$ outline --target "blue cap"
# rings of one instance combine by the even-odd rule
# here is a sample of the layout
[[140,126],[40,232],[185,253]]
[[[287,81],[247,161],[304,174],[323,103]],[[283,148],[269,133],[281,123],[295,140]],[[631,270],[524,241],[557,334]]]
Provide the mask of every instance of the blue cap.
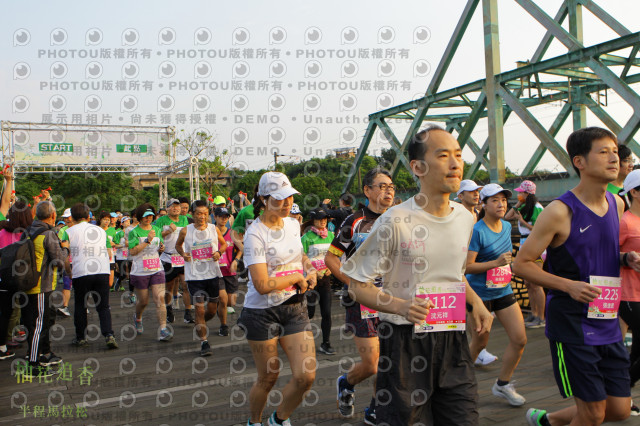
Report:
[[110,215],[112,218],[117,218],[118,216],[115,212],[111,212]]
[[142,216],[143,218],[152,215],[150,216],[155,216],[155,215],[151,209],[147,209],[143,214]]

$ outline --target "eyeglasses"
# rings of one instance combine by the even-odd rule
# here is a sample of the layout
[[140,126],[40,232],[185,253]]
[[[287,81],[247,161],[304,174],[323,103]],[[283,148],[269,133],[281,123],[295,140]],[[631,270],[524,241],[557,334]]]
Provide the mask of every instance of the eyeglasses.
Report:
[[381,183],[383,184],[367,185],[372,188],[375,187],[379,188],[380,190],[384,192],[389,191],[394,191],[396,190],[396,186],[392,184],[385,184]]

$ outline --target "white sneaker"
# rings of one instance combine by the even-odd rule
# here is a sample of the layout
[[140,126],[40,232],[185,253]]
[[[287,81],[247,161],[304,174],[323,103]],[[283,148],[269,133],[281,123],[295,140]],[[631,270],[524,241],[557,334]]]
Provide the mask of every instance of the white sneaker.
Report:
[[503,386],[499,386],[496,381],[492,388],[492,393],[497,396],[507,399],[510,405],[515,406],[522,406],[526,401],[524,397],[517,393],[513,384],[509,383]]
[[475,361],[475,365],[481,366],[485,366],[490,364],[498,359],[498,357],[490,353],[485,349],[483,349],[479,354],[476,360]]
[[275,420],[275,412],[276,414],[275,410],[274,413],[269,417],[267,425],[270,426],[292,426],[292,425],[289,419],[283,420],[283,422],[281,423],[277,423]]
[[235,309],[232,307],[227,307],[227,314],[235,314]]

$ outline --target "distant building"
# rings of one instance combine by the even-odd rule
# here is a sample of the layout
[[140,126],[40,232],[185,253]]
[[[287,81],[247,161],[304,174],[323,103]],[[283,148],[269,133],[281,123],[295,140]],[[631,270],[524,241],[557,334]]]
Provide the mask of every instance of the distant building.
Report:
[[338,148],[334,149],[336,158],[356,158],[357,148],[353,147],[349,147],[351,148]]
[[[134,189],[138,190],[147,189],[152,189],[155,185],[159,185],[158,173],[150,173],[148,174],[132,175]],[[229,174],[225,172],[219,178],[215,180],[215,184],[223,187],[230,188],[232,178]],[[168,180],[173,179],[182,179],[188,182],[189,180],[189,173],[175,173],[167,176]]]

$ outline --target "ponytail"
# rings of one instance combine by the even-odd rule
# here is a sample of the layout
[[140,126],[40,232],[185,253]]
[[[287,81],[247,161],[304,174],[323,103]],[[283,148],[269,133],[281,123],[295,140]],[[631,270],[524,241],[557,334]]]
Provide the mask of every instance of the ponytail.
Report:
[[265,201],[271,196],[267,195],[265,196],[261,196],[265,200],[263,201],[260,196],[256,194],[254,198],[253,204],[254,213],[254,217],[256,217],[260,215],[260,210],[262,209],[266,209]]

